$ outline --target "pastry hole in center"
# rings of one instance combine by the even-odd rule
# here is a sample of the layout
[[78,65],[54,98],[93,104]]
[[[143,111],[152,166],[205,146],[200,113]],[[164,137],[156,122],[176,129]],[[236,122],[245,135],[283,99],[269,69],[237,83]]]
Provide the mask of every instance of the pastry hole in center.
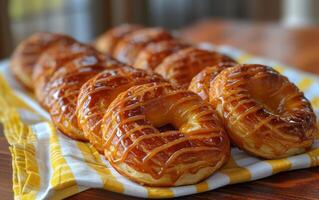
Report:
[[173,125],[169,123],[162,126],[156,128],[161,132],[172,131],[177,131],[178,129]]
[[263,76],[258,76],[256,75],[250,79],[246,86],[249,92],[251,97],[260,105],[264,107],[267,110],[274,114],[278,115],[284,112],[286,104],[285,99],[281,97],[283,97],[286,93],[288,97],[288,95],[293,93],[293,92],[290,87],[286,87],[285,85],[286,83],[282,81],[278,75],[274,74],[267,74]]

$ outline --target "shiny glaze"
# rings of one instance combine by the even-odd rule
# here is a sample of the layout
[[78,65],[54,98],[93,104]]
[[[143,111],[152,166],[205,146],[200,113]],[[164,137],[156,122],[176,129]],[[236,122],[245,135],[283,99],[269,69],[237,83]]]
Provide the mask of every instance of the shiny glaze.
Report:
[[133,32],[142,28],[142,26],[130,24],[123,24],[118,26],[117,26],[107,31],[103,34],[95,41],[94,45],[96,48],[98,50],[104,53],[108,53],[108,54],[112,55],[115,47],[120,40],[125,36]]
[[85,83],[82,87],[79,94],[78,98],[77,113],[78,121],[85,135],[89,140],[91,144],[93,144],[100,153],[104,153],[102,142],[102,136],[100,128],[101,121],[109,105],[120,93],[125,91],[131,87],[137,85],[153,82],[162,82],[166,81],[159,75],[153,74],[154,75],[148,74],[144,71],[127,66],[122,67],[117,69],[108,69],[100,73]]
[[159,28],[146,28],[139,30],[135,31],[130,34],[127,35],[120,40],[116,46],[114,51],[113,56],[120,61],[129,65],[133,65],[139,53],[143,48],[152,43],[155,43],[166,40],[170,40],[174,37],[171,34],[163,29]]
[[160,74],[174,85],[184,89],[187,89],[193,77],[197,75],[200,71],[206,67],[215,65],[222,62],[231,62],[234,60],[226,56],[219,53],[203,50],[195,48],[188,48],[179,51],[165,58],[163,62],[155,69],[155,72]]
[[220,115],[223,119],[232,140],[239,147],[254,155],[269,159],[287,157],[296,154],[304,152],[310,148],[313,142],[315,133],[317,132],[316,121],[316,117],[309,102],[298,88],[286,78],[271,68],[261,65],[238,65],[224,70],[214,79],[210,88],[209,99]]
[[40,33],[36,33],[22,41],[14,51],[11,60],[10,66],[13,73],[18,79],[21,82],[29,89],[33,89],[32,74],[36,63],[41,54],[51,47],[59,43],[66,43],[74,41],[71,37],[65,35],[52,33],[42,32],[38,32]]
[[55,125],[65,134],[69,136],[74,139],[87,141],[87,140],[84,136],[82,131],[79,127],[77,122],[76,113],[76,108],[78,96],[81,87],[84,83],[97,74],[107,68],[107,66],[98,63],[92,65],[82,66],[73,69],[69,68],[61,68],[55,73],[51,79],[47,84],[45,93],[47,97],[46,102],[48,110]]
[[189,47],[189,45],[185,43],[179,41],[175,39],[171,40],[166,40],[156,43],[152,43],[146,46],[138,55],[138,56],[133,65],[134,67],[152,72],[159,64],[161,64],[164,59],[168,56],[184,48]]
[[190,84],[188,89],[191,91],[195,92],[197,94],[204,100],[208,101],[209,99],[209,90],[211,83],[214,79],[222,70],[236,65],[236,62],[227,62],[225,63],[220,63],[216,65],[208,67],[207,67],[204,69],[193,78]]
[[[184,90],[177,90],[167,83],[151,83],[133,87],[122,93],[111,103],[103,118],[102,122],[103,142],[106,156],[114,168],[124,175],[141,184],[151,185],[155,186],[159,184],[158,180],[165,176],[170,177],[169,181],[160,184],[162,186],[172,186],[177,184],[177,180],[182,176],[186,174],[196,174],[199,170],[207,167],[211,167],[217,170],[227,159],[229,155],[229,143],[228,138],[217,116],[211,106],[194,93]],[[121,169],[122,164],[127,165],[139,173],[147,174],[154,180],[151,182],[144,182],[135,176],[137,175]],[[156,128],[168,124],[172,124],[176,129],[161,132]],[[201,180],[190,180],[192,184]],[[201,179],[205,178],[214,172],[212,170],[211,173]]]
[[46,85],[49,81],[52,76],[59,68],[63,68],[68,65],[68,66],[72,66],[76,68],[82,66],[84,62],[89,63],[85,65],[92,65],[103,61],[104,57],[91,47],[77,42],[72,42],[74,43],[60,44],[55,46],[44,52],[39,59],[35,67],[33,74],[33,79],[35,91],[35,94],[39,102],[46,108],[44,104],[44,98],[46,97],[45,90]]

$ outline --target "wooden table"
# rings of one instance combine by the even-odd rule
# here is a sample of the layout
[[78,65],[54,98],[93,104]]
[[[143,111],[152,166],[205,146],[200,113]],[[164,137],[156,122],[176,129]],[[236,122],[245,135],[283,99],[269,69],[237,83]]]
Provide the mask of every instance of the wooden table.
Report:
[[[242,22],[222,21],[204,21],[185,29],[181,34],[195,42],[201,42],[206,41],[218,44],[228,44],[245,50],[251,53],[262,56],[275,59],[300,68],[307,71],[319,74],[319,28],[308,28],[290,29],[271,24],[250,24]],[[185,197],[183,199],[258,199],[319,199],[319,168],[313,168],[283,173],[256,181],[228,186],[212,191]],[[0,129],[0,199],[4,200],[13,198],[12,189],[12,179],[11,158],[8,149],[8,145]],[[122,199],[137,199],[132,197],[129,197],[99,189],[91,189],[71,197],[68,199],[107,199],[111,200]]]
[[211,20],[207,20],[195,24],[185,29],[182,33],[183,36],[189,40],[196,43],[201,42],[211,42],[215,44],[228,44],[246,51],[252,54],[281,61],[286,64],[288,64],[313,73],[319,74],[319,27],[314,27],[292,28],[286,27],[276,24],[264,24],[266,23],[253,24],[242,22]]

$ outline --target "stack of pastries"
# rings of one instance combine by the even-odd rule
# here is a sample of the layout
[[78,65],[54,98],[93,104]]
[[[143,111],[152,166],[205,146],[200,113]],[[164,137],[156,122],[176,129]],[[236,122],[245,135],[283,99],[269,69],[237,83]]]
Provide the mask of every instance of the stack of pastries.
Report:
[[54,33],[37,33],[26,39],[18,46],[11,58],[11,71],[23,85],[34,92],[38,101],[50,114],[53,122],[62,133],[74,139],[91,143],[110,163],[122,175],[142,185],[155,186],[173,186],[193,184],[207,178],[227,162],[230,156],[230,143],[253,155],[268,159],[285,157],[303,152],[311,148],[316,130],[316,117],[309,102],[294,84],[270,67],[254,64],[239,64],[228,56],[215,52],[200,49],[174,37],[171,33],[161,28],[147,28],[137,25],[125,24],[114,28],[101,35],[92,46],[81,43],[68,36]]

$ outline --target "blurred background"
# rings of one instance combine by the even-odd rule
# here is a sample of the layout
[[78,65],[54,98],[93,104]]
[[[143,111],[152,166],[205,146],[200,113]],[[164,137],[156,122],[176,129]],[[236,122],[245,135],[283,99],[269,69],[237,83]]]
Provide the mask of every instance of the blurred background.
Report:
[[237,20],[241,21],[273,23],[279,24],[282,26],[308,26],[318,24],[319,20],[319,0],[0,0],[0,58],[9,56],[15,46],[24,38],[37,31],[48,31],[65,33],[73,36],[79,40],[85,42],[92,41],[95,37],[103,32],[110,27],[125,22],[142,24],[150,26],[161,26],[173,30],[181,29],[199,20],[204,20],[208,18],[215,18]]

